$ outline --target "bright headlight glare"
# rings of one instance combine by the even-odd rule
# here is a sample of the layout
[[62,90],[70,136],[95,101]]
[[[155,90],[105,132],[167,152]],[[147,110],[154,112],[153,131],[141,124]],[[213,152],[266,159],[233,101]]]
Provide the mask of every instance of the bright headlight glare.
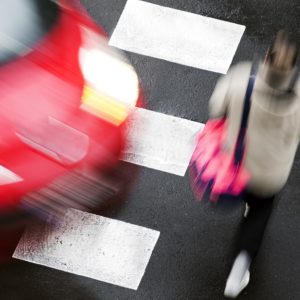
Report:
[[83,75],[86,82],[89,85],[100,92],[116,100],[121,102],[130,107],[135,107],[138,98],[139,88],[138,79],[135,71],[131,65],[124,60],[120,55],[115,53],[100,36],[90,31],[85,29],[84,34],[83,45],[80,50],[79,55],[80,64]]

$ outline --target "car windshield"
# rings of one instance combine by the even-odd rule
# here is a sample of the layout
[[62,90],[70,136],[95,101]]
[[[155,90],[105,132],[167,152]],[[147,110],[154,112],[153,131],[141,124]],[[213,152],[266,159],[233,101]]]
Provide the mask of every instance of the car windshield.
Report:
[[23,55],[29,51],[33,45],[47,33],[57,21],[59,13],[58,5],[54,1],[48,0],[0,0],[0,64],[4,64],[19,55]]

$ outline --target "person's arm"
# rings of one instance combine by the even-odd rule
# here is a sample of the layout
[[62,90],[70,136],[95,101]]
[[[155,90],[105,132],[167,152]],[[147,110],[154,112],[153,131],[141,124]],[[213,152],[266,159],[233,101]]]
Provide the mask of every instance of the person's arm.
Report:
[[229,91],[231,78],[232,76],[232,70],[228,70],[230,71],[225,75],[220,78],[217,83],[214,90],[212,95],[209,101],[209,117],[212,118],[217,118],[222,117],[226,115],[228,106],[230,101],[230,93]]

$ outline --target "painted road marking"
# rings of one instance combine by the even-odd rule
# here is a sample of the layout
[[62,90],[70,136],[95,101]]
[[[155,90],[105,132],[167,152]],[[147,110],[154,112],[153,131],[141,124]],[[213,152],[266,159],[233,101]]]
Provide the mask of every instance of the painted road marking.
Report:
[[154,230],[88,213],[73,209],[69,209],[61,223],[54,228],[45,223],[40,226],[32,226],[27,229],[21,239],[15,251],[13,257],[18,259],[72,273],[88,277],[109,283],[132,289],[137,290],[151,256],[152,252],[159,237],[159,232]]
[[202,129],[204,125],[199,123],[176,117],[163,114],[141,108],[137,108],[128,121],[127,130],[127,144],[123,152],[122,160],[135,164],[178,175],[184,176],[192,154],[196,146],[194,140],[195,133]]
[[110,40],[110,45],[129,51],[193,67],[221,73],[227,73],[241,38],[245,29],[245,26],[178,10],[157,5],[137,0],[128,0],[126,5]]

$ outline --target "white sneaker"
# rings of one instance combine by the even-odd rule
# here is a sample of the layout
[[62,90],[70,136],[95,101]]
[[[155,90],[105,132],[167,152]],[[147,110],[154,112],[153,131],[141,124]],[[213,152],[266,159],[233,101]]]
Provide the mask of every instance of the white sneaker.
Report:
[[248,284],[250,280],[250,274],[249,270],[247,270],[241,282],[240,283],[231,281],[227,281],[226,288],[225,286],[224,296],[230,298],[236,298],[244,289]]
[[250,278],[250,273],[248,269],[249,269],[251,261],[250,257],[246,251],[241,251],[235,260],[230,273],[227,280],[226,285],[224,292],[224,296],[231,298],[236,298],[244,288],[248,285]]

